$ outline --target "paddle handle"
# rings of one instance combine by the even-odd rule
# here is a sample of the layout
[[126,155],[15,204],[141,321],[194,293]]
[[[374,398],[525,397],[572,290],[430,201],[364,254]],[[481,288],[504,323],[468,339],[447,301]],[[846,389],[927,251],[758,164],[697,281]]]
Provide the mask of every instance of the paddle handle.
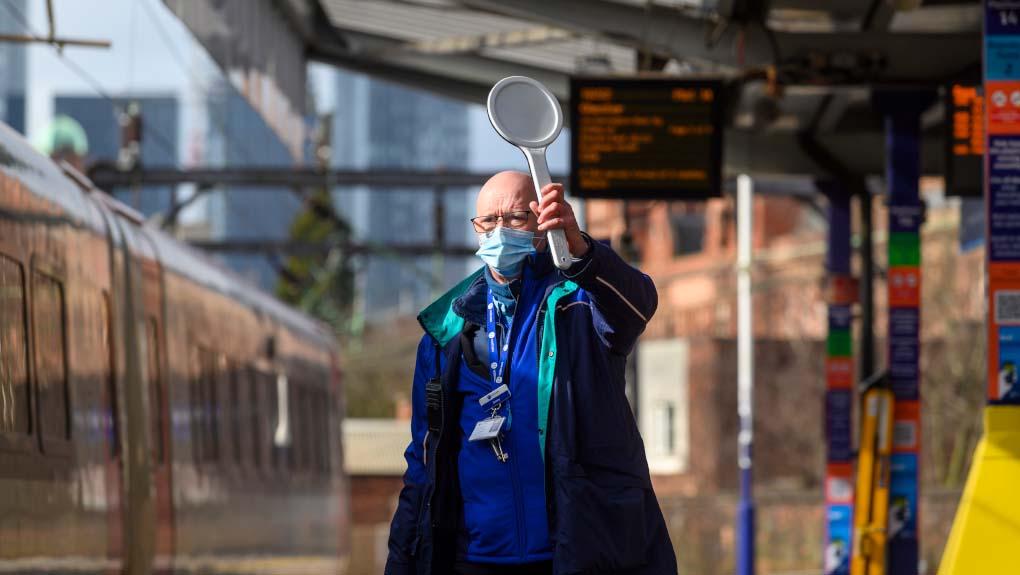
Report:
[[[545,155],[545,148],[527,148],[521,147],[527,159],[539,200],[541,200],[542,189],[552,182]],[[547,239],[554,265],[561,270],[566,270],[573,264],[564,230],[560,229],[555,229],[547,232]]]

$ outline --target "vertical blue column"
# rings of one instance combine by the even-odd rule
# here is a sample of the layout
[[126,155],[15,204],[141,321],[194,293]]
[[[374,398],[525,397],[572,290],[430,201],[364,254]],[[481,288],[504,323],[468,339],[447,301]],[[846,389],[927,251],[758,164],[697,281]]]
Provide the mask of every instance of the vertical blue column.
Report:
[[826,507],[826,539],[824,553],[824,575],[849,575],[852,538],[853,488],[852,415],[854,376],[854,363],[852,339],[852,306],[856,299],[856,285],[851,273],[851,241],[850,195],[845,185],[837,182],[826,182],[818,186],[828,199],[828,228],[826,264],[827,279],[828,329],[826,359],[825,429],[826,439],[826,473],[824,486]]
[[885,116],[889,226],[888,231],[888,366],[890,386],[895,396],[890,482],[887,561],[889,575],[917,575],[919,554],[918,514],[919,490],[920,415],[919,362],[920,340],[920,228],[923,217],[923,208],[919,196],[920,160],[920,115],[933,99],[930,93],[906,92],[890,92],[876,96],[876,102]]

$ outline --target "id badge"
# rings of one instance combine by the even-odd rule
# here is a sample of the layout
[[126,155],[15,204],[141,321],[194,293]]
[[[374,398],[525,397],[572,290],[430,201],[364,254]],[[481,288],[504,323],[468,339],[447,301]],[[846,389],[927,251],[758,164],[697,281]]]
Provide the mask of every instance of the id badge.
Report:
[[474,441],[492,439],[498,437],[505,419],[503,416],[495,416],[478,422],[470,436],[468,441]]
[[483,396],[478,400],[480,406],[484,408],[489,404],[493,403],[497,404],[501,403],[510,398],[510,390],[506,384],[502,384],[494,390]]

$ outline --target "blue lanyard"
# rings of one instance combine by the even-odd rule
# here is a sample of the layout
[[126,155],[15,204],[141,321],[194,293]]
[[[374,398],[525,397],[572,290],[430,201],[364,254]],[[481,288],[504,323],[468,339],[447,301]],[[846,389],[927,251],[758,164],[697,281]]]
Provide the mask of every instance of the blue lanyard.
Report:
[[486,330],[489,342],[489,366],[492,380],[497,387],[503,383],[502,375],[505,371],[506,362],[509,355],[508,348],[509,343],[510,321],[508,317],[505,325],[498,321],[498,316],[502,316],[494,302],[494,296],[490,288],[487,295]]

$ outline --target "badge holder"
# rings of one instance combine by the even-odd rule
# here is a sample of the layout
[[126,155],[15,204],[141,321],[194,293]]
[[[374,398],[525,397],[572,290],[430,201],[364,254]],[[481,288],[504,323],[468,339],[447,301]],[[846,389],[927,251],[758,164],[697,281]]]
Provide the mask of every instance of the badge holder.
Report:
[[478,400],[483,409],[487,404],[494,404],[490,408],[490,417],[478,422],[469,438],[469,441],[488,440],[498,461],[504,463],[509,459],[509,454],[503,450],[500,435],[503,430],[503,426],[505,422],[509,431],[509,418],[499,414],[505,404],[509,407],[509,389],[505,384]]

